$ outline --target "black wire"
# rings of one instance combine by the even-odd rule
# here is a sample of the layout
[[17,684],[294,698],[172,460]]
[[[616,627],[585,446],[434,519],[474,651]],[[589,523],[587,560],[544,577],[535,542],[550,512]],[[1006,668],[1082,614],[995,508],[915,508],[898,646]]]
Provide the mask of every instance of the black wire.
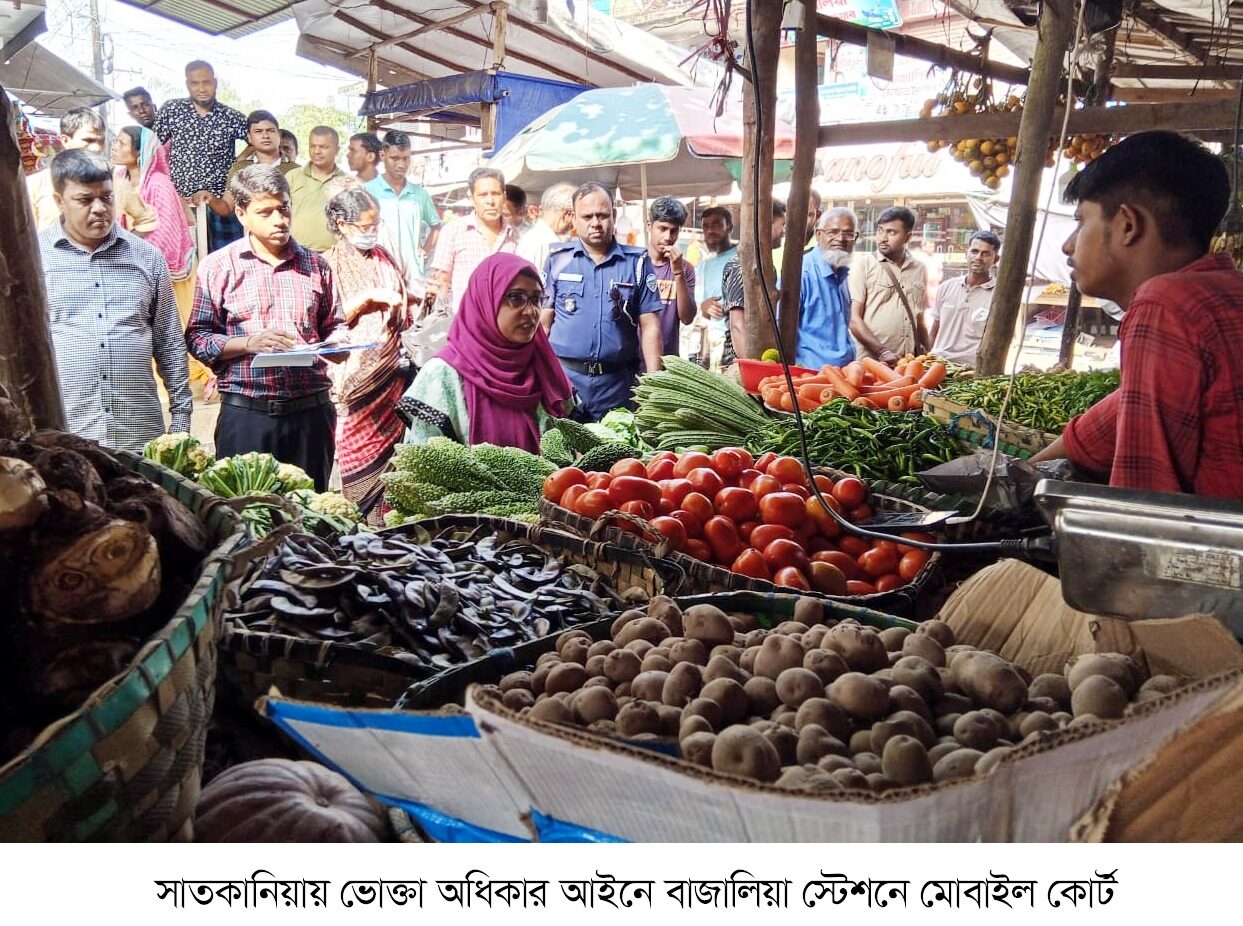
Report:
[[[753,3],[747,3],[746,10],[747,52],[753,81],[756,121],[755,135],[757,151],[752,164],[752,210],[753,238],[757,250],[756,261],[764,303],[774,334],[777,350],[781,359],[782,371],[792,399],[792,407],[799,439],[800,457],[804,467],[811,493],[845,532],[867,539],[895,541],[894,535],[865,529],[849,521],[825,500],[815,482],[803,417],[797,401],[790,366],[781,334],[777,313],[771,298],[764,262],[759,251],[761,239],[761,221],[759,210],[753,207],[760,184],[760,159],[758,150],[764,130],[765,118],[763,94],[761,90],[755,45],[752,12]],[[905,546],[936,552],[1015,552],[1014,547],[1003,542],[978,542],[959,544],[935,543],[900,538]],[[805,23],[803,28],[814,28],[811,24]]]

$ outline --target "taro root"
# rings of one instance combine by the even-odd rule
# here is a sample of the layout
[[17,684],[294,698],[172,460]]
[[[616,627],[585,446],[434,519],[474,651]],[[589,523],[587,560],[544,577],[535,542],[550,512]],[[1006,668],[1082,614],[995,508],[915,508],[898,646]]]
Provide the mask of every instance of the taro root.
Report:
[[36,469],[22,460],[10,457],[0,457],[0,533],[21,530],[31,527],[37,522],[47,506],[46,485]]
[[98,687],[121,672],[135,656],[143,642],[137,638],[118,638],[78,644],[61,649],[41,662],[29,681],[29,689],[39,697],[39,708],[50,707],[60,714],[75,710]]
[[[112,499],[112,492],[105,493],[104,486],[99,474],[85,457],[72,450],[54,447],[43,450],[30,461],[39,474],[49,490],[70,490],[89,503],[102,506],[106,498]],[[160,489],[142,477],[128,475],[119,478],[133,481],[147,490],[163,495]],[[126,497],[121,493],[116,500]]]
[[738,775],[765,782],[775,781],[781,774],[780,760],[776,749],[762,734],[749,726],[735,725],[727,728],[717,735],[711,751],[711,764],[714,771]]

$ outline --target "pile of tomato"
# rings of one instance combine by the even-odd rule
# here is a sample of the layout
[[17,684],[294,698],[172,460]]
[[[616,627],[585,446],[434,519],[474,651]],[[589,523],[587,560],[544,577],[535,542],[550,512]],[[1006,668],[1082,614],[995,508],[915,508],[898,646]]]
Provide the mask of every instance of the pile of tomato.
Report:
[[[544,498],[592,521],[619,510],[644,520],[676,550],[740,574],[797,589],[852,596],[895,590],[913,581],[928,561],[929,553],[891,540],[872,541],[848,534],[824,507],[826,503],[850,522],[863,522],[873,516],[867,485],[852,476],[836,481],[820,474],[814,477],[824,503],[812,495],[803,465],[797,458],[768,453],[756,458],[743,448],[724,448],[711,454],[659,452],[646,462],[624,458],[605,473],[586,473],[574,467],[561,468],[548,476],[543,487]],[[615,519],[617,528],[642,533],[631,520]],[[927,534],[908,533],[898,539],[932,541]]]

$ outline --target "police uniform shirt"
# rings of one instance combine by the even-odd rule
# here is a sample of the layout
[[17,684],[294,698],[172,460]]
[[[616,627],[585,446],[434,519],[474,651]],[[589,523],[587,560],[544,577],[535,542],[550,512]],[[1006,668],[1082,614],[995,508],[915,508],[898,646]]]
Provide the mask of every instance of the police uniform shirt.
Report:
[[[622,245],[615,240],[604,260],[597,265],[579,238],[551,247],[544,270],[546,282],[544,306],[555,311],[550,341],[558,358],[589,363],[638,364],[640,360],[638,315],[662,312],[657,280],[646,260],[637,268],[646,253],[644,248]],[[636,268],[641,270],[642,279],[636,279]]]

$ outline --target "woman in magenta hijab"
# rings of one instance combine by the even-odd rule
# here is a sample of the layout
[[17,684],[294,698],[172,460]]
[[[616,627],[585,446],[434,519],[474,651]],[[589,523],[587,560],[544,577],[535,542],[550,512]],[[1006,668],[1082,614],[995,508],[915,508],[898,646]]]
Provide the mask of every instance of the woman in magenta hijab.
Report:
[[513,254],[497,253],[485,258],[471,276],[459,310],[450,327],[446,346],[421,369],[398,407],[410,425],[406,435],[406,443],[423,443],[433,436],[444,436],[469,445],[484,443],[517,447],[537,454],[541,435],[550,425],[550,418],[566,415],[572,390],[539,322],[542,287],[536,267]]

